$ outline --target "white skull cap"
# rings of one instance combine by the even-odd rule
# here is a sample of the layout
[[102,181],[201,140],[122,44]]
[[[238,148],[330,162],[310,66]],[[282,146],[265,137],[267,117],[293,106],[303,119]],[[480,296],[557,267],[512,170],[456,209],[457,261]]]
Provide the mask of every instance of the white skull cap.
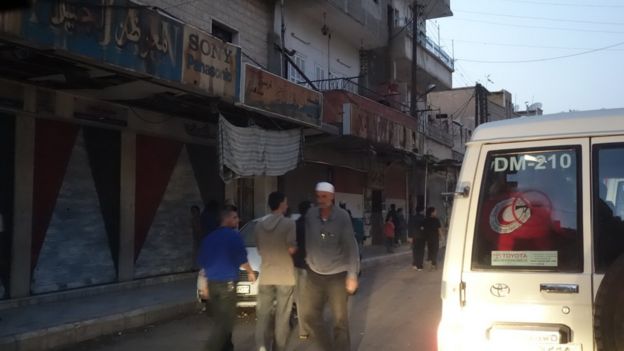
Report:
[[331,183],[325,182],[319,182],[316,186],[316,191],[319,192],[324,192],[333,193],[335,192],[335,188],[334,187]]

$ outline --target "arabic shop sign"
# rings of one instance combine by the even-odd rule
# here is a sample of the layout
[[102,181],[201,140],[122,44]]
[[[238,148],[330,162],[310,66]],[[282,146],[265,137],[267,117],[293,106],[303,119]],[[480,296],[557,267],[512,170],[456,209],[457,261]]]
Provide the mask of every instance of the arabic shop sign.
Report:
[[83,0],[79,1],[65,0],[52,1],[48,0],[34,0],[31,8],[22,12],[17,24],[12,23],[11,28],[4,28],[0,30],[10,31],[27,41],[43,48],[49,47],[87,58],[96,62],[113,65],[136,72],[178,82],[181,75],[181,49],[183,24],[153,10],[126,0]]
[[246,65],[245,70],[245,84],[243,102],[247,106],[261,110],[267,111],[286,119],[295,119],[296,121],[311,125],[317,126],[321,126],[321,116],[322,94],[251,65]]
[[236,46],[209,35],[191,26],[186,26],[184,32],[184,51],[182,75],[182,83],[195,86],[211,95],[222,97],[229,101],[233,101],[239,94],[240,83],[239,82],[241,62],[241,49]]

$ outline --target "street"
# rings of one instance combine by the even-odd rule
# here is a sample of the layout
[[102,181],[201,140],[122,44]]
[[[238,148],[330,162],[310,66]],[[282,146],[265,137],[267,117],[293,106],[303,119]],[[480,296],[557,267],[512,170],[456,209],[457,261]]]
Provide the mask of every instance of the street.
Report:
[[[441,271],[431,272],[425,271],[419,272],[412,270],[410,263],[411,257],[405,255],[404,259],[395,263],[368,269],[362,274],[360,289],[350,303],[352,349],[361,351],[392,350],[428,351],[435,350],[436,330],[440,315],[440,287]],[[123,333],[119,335],[109,336],[86,342],[64,350],[67,351],[113,351],[148,350],[152,351],[169,350],[202,350],[206,339],[206,330],[209,324],[203,314],[195,314],[184,318],[149,327]],[[234,334],[234,343],[237,350],[254,350],[254,310],[242,310]],[[309,350],[308,344],[298,340],[293,333],[289,347],[293,350]]]

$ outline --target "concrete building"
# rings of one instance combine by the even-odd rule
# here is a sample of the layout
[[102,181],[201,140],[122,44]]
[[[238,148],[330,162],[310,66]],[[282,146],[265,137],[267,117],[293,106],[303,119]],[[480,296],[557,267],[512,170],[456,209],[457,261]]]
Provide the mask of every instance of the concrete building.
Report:
[[516,115],[521,116],[539,116],[543,115],[542,103],[536,103],[529,105],[527,104],[526,108],[525,110],[521,110],[517,109],[514,111]]
[[511,93],[505,90],[490,92],[480,84],[473,87],[465,87],[442,91],[435,91],[429,94],[429,105],[431,109],[428,116],[429,120],[435,120],[444,126],[443,128],[448,131],[453,141],[452,145],[453,159],[461,161],[464,153],[464,145],[470,138],[475,128],[482,123],[517,117],[518,113],[514,112]]
[[[0,233],[0,297],[13,298],[191,271],[192,241],[190,226],[190,206],[229,201],[240,205],[245,221],[266,212],[266,195],[276,189],[280,165],[274,158],[263,161],[273,175],[260,169],[240,179],[224,182],[231,156],[225,157],[219,151],[224,135],[220,124],[223,118],[234,126],[255,128],[294,136],[294,148],[300,150],[300,130],[307,129],[321,133],[321,95],[245,63],[266,67],[270,59],[269,36],[273,31],[274,4],[263,1],[212,1],[188,2],[108,0],[104,2],[34,1],[29,9],[0,13],[0,40],[3,50],[0,60],[0,131],[2,141],[0,209],[3,224]],[[266,83],[304,99],[301,103],[265,87]],[[294,166],[299,161],[295,151]]]
[[[338,129],[338,134],[307,138],[303,165],[283,178],[283,187],[294,202],[313,199],[313,185],[320,177],[332,181],[337,185],[337,201],[346,204],[355,218],[362,218],[366,224],[367,233],[373,237],[373,243],[382,243],[381,228],[384,216],[391,204],[408,211],[418,205],[424,206],[429,191],[428,204],[442,206],[443,200],[439,194],[447,190],[448,180],[433,169],[425,176],[426,163],[438,159],[433,155],[426,155],[427,150],[434,154],[433,141],[449,137],[434,127],[409,115],[410,107],[412,40],[410,1],[315,1],[286,1],[283,11],[284,29],[281,21],[282,7],[276,4],[275,33],[279,38],[283,30],[286,49],[293,50],[293,60],[302,72],[291,66],[288,72],[289,80],[324,91],[323,122]],[[453,63],[449,56],[425,34],[425,20],[451,14],[449,1],[421,1],[419,24],[416,89],[421,95],[431,83],[444,89],[452,86]],[[427,106],[422,95],[419,109]]]
[[[186,1],[182,0],[113,0],[74,2],[36,0],[30,8],[0,14],[0,223],[0,297],[14,299],[40,294],[186,272],[192,269],[191,252],[190,206],[229,202],[239,205],[244,222],[267,213],[266,195],[277,188],[286,191],[293,207],[301,200],[312,199],[314,183],[323,179],[336,183],[338,202],[346,203],[355,217],[364,219],[375,242],[381,242],[381,223],[390,203],[406,209],[421,205],[449,206],[440,193],[452,188],[453,179],[444,161],[449,159],[450,135],[436,119],[427,118],[426,87],[450,88],[453,62],[426,34],[424,23],[427,19],[451,15],[449,1],[419,1],[415,87],[411,82],[412,34],[408,1],[286,0],[283,10],[279,1],[243,0]],[[224,152],[223,142],[237,142],[235,133],[248,133],[254,146],[258,134],[272,133],[262,148],[269,151],[278,142],[295,151],[286,161],[269,153],[249,159],[259,167],[236,167],[247,162],[241,154]],[[417,92],[418,119],[408,114],[412,88]],[[285,64],[281,48],[283,43],[292,63]]]

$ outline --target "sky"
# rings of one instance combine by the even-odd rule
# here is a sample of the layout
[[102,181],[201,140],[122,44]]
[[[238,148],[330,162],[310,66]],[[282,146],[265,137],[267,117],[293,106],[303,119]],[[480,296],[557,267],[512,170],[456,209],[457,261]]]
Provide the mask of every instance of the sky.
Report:
[[[428,35],[441,44],[445,51],[455,57],[454,87],[471,86],[479,82],[491,91],[503,89],[511,92],[515,103],[523,109],[528,104],[541,102],[545,113],[624,107],[624,1],[620,0],[450,0],[454,16],[428,21]],[[537,62],[511,62],[532,60]],[[590,53],[580,54],[591,50],[597,50]]]

